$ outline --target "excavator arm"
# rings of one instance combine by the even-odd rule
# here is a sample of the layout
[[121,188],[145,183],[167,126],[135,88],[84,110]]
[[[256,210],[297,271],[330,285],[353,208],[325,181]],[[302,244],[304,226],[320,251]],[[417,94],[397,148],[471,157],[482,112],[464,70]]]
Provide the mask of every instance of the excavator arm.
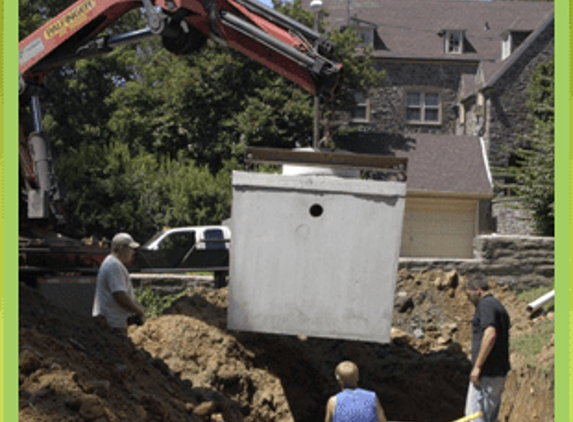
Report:
[[[252,0],[79,0],[19,43],[19,69],[22,84],[41,83],[43,76],[53,69],[71,61],[107,52],[116,46],[139,41],[147,37],[161,36],[165,48],[176,54],[187,54],[199,49],[208,37],[234,49],[268,67],[312,93],[330,96],[339,83],[341,65],[328,58],[334,51],[334,45],[312,30],[264,5]],[[99,36],[105,29],[131,10],[144,8],[149,27],[113,37]]]
[[[287,78],[309,92],[324,97],[332,97],[341,80],[341,65],[333,60],[334,45],[315,31],[253,0],[79,0],[25,38],[19,44],[19,75],[20,107],[29,106],[33,129],[20,131],[19,147],[21,168],[26,190],[28,207],[27,216],[31,219],[45,219],[53,217],[63,222],[65,218],[59,204],[63,194],[55,178],[49,143],[43,128],[40,101],[44,77],[54,69],[73,61],[106,53],[119,46],[137,42],[150,37],[161,37],[164,48],[175,54],[189,54],[201,48],[208,38],[236,50]],[[147,20],[147,27],[124,34],[112,36],[104,35],[105,29],[134,8],[142,10]]]

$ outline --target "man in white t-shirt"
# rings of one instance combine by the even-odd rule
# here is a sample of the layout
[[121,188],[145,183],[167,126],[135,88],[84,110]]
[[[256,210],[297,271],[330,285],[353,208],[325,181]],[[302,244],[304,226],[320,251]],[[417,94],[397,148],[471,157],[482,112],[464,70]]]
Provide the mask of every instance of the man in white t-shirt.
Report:
[[113,330],[127,335],[127,319],[130,314],[136,314],[144,323],[145,317],[145,309],[135,298],[132,282],[126,265],[132,262],[135,250],[140,245],[127,233],[117,233],[111,241],[111,252],[105,259],[99,269],[98,273],[92,315],[96,317],[102,315]]

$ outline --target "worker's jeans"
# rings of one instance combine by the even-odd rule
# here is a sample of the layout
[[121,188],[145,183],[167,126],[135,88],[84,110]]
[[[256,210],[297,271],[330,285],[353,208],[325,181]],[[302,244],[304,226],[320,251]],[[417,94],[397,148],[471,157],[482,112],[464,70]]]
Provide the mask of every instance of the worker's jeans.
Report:
[[473,421],[475,422],[498,422],[498,416],[501,402],[501,398],[505,383],[507,377],[479,377],[480,386],[476,388],[470,381],[467,395],[465,412],[466,417],[482,410],[483,416]]

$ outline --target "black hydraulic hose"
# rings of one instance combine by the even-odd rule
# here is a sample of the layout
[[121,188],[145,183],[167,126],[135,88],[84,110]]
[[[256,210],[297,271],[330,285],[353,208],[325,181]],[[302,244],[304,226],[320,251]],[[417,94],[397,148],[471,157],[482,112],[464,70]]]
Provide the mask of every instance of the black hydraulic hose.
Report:
[[152,32],[152,30],[148,27],[142,29],[138,30],[132,32],[111,37],[107,41],[107,46],[112,47],[134,43],[145,39],[153,37],[159,35]]

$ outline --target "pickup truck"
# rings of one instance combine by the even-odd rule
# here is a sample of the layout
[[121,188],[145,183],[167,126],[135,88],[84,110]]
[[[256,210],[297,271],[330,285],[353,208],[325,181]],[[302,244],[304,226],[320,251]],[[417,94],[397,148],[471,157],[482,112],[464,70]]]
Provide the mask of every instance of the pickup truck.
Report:
[[[41,231],[20,226],[19,251],[19,281],[38,289],[43,296],[55,305],[69,309],[82,315],[91,316],[97,271],[102,261],[110,252],[109,244],[91,244],[70,238],[48,230]],[[159,232],[137,250],[132,264],[127,267],[130,273],[165,273],[212,272],[214,276],[214,285],[218,288],[226,286],[229,272],[229,254],[231,231],[227,226],[200,226],[173,228]]]
[[138,249],[135,256],[133,267],[129,271],[152,273],[198,272],[203,271],[214,273],[214,282],[216,287],[222,287],[226,285],[226,281],[229,271],[229,252],[231,237],[231,230],[225,226],[191,226],[186,227],[171,228],[158,232]]

